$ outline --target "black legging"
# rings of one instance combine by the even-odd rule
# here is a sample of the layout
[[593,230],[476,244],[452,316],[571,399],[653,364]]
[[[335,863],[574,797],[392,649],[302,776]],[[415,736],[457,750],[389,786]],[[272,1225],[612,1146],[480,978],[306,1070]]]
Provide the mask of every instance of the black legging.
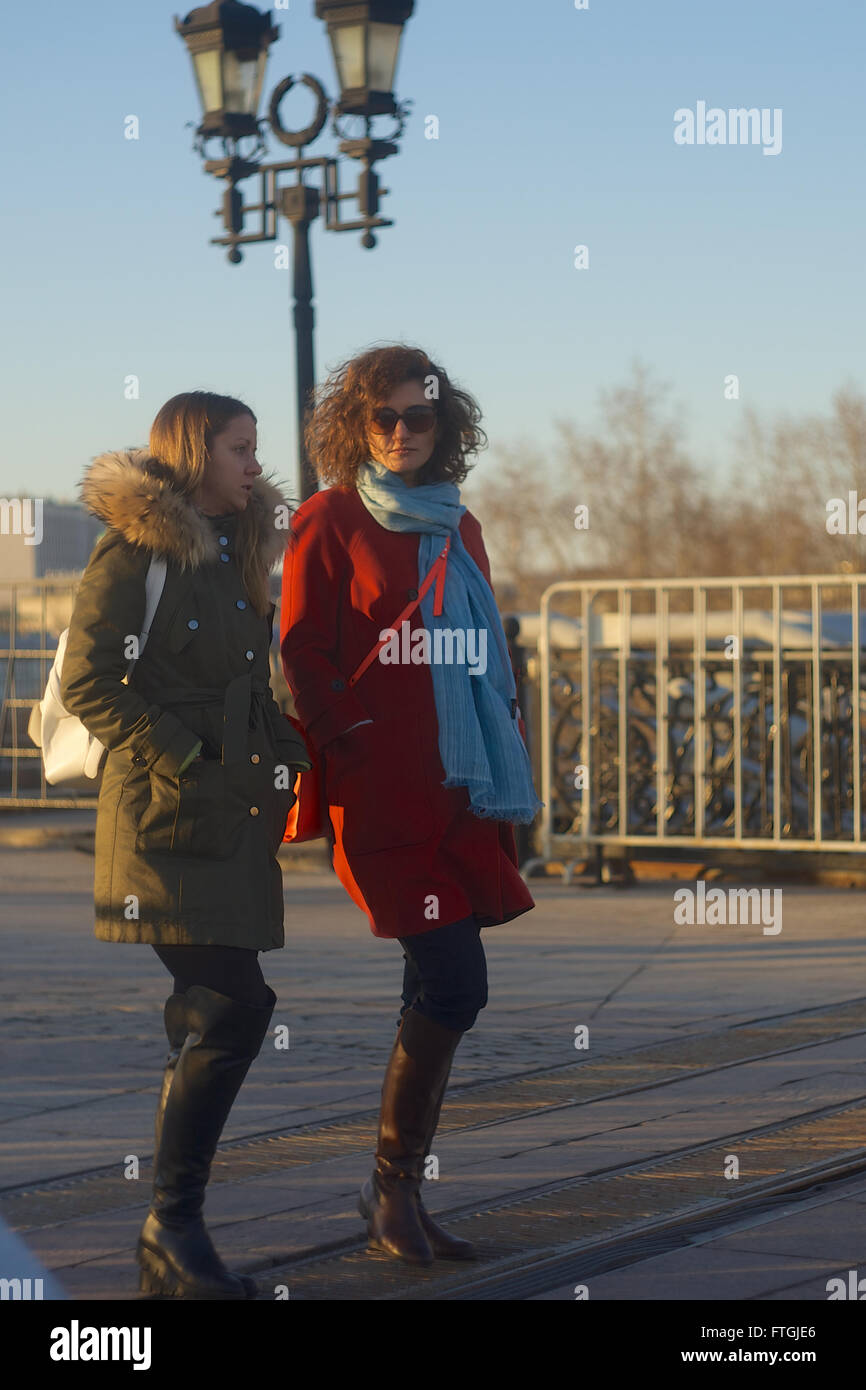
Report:
[[178,946],[154,946],[155,953],[174,978],[175,993],[184,993],[193,986],[200,985],[241,1003],[257,1007],[267,1006],[272,1000],[258,960],[258,952],[254,949],[222,946],[182,945]]
[[[488,999],[485,955],[477,923],[472,916],[421,934],[399,939],[405,959],[401,1015],[410,1007],[450,1029],[462,1032],[470,1030]],[[181,993],[198,984],[245,1004],[260,1007],[270,1002],[270,996],[255,949],[238,947],[185,945],[153,947],[158,957],[174,978],[174,992]]]

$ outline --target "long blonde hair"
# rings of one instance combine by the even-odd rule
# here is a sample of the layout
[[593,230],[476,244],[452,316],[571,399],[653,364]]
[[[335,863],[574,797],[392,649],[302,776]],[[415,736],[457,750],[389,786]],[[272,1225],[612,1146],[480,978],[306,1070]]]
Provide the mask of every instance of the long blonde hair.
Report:
[[[191,496],[203,481],[206,465],[215,436],[223,432],[237,415],[246,414],[256,421],[253,411],[243,402],[235,398],[205,391],[196,390],[177,394],[164,404],[156,415],[150,431],[149,446],[151,455],[173,473],[178,491],[185,496]],[[252,495],[246,509],[238,514],[237,549],[242,581],[256,612],[262,617],[270,611],[268,570],[261,553],[261,529],[257,521],[255,499]]]

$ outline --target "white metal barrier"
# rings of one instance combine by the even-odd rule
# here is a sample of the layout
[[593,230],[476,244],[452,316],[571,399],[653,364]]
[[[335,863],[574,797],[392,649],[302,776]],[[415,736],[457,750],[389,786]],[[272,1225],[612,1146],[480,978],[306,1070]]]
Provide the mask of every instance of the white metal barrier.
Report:
[[[94,807],[99,785],[95,782],[92,791],[49,786],[45,779],[40,750],[33,745],[26,731],[31,708],[41,698],[56,651],[60,633],[69,624],[79,577],[75,576],[24,581],[0,581],[0,809],[87,808]],[[272,684],[279,699],[285,692],[274,643],[271,649]],[[273,622],[275,635],[279,632],[278,610]]]
[[[862,613],[864,574],[673,580],[555,583],[542,596],[539,628],[541,771],[541,858],[557,860],[593,844],[860,851],[863,846],[862,731],[866,700],[862,682],[865,633]],[[562,610],[576,604],[576,615]]]

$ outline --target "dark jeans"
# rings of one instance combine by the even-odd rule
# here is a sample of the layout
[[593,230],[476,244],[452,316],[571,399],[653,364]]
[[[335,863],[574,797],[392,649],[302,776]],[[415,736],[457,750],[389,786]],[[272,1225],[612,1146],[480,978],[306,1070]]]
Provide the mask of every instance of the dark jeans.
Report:
[[465,1032],[472,1028],[480,1011],[488,1002],[486,960],[477,921],[472,916],[422,934],[399,939],[405,958],[401,1017],[409,1007],[454,1031]]
[[174,978],[175,993],[183,993],[194,985],[200,985],[243,1004],[258,1007],[270,1005],[271,999],[258,959],[258,953],[255,949],[220,946],[181,945],[177,946],[154,946],[155,953]]

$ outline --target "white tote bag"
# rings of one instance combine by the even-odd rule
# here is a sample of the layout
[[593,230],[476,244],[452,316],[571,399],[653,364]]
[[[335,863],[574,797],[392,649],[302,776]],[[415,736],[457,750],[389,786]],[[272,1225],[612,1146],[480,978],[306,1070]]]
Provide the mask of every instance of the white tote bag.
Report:
[[[62,667],[68,638],[68,628],[61,633],[55,657],[42,700],[33,708],[28,725],[28,734],[35,745],[41,748],[46,780],[52,785],[94,780],[99,776],[106,749],[85,727],[78,718],[66,710],[60,697]],[[138,643],[138,657],[143,653],[151,625],[163,591],[166,575],[166,561],[153,558],[147,573],[144,624]],[[127,682],[137,659],[130,659],[125,678]]]

